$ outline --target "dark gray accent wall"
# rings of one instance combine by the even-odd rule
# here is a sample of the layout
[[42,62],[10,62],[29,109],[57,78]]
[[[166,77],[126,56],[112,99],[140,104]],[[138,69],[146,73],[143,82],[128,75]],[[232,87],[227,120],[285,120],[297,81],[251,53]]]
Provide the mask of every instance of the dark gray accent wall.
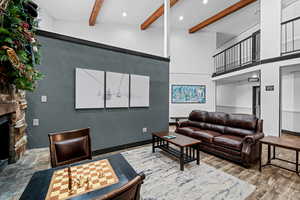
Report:
[[[168,130],[169,104],[169,62],[162,60],[124,53],[103,48],[94,47],[65,40],[61,40],[43,36],[38,37],[42,45],[42,63],[39,68],[45,75],[44,79],[40,81],[37,90],[32,93],[27,93],[28,106],[27,115],[29,148],[44,147],[48,147],[48,133],[89,127],[91,128],[92,150],[97,150],[147,140],[151,138],[151,132],[158,131]],[[150,108],[97,109],[75,110],[75,67],[99,70],[150,76]],[[49,98],[47,103],[41,103],[41,95],[45,95]],[[33,120],[36,118],[40,120],[39,126],[32,126]],[[143,126],[148,128],[148,133],[142,133]]]

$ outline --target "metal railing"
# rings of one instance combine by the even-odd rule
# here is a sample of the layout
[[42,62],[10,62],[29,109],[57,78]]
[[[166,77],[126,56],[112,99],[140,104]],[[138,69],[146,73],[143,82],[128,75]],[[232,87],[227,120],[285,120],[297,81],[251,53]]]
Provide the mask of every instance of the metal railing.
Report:
[[222,74],[228,72],[241,68],[247,65],[251,64],[260,60],[260,31],[257,31],[250,36],[239,42],[238,43],[233,45],[219,53],[213,56],[214,60],[214,66],[215,68],[214,75]]
[[281,32],[282,30],[281,39],[281,53],[282,55],[296,52],[300,52],[300,17],[297,17],[290,20],[281,23]]

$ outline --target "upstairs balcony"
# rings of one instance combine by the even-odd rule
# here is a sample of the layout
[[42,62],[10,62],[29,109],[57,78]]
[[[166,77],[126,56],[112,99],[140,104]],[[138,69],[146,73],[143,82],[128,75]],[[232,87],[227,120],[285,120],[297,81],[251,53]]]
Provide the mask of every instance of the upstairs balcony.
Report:
[[213,56],[214,60],[214,64],[215,70],[213,76],[215,76],[234,71],[238,70],[254,63],[260,60],[260,31],[257,31],[250,36],[239,42],[233,45],[221,52]]
[[300,17],[299,17],[292,19],[282,23],[281,25],[282,27],[282,31],[281,38],[282,36],[281,42],[282,40],[281,47],[281,53],[282,55],[286,55],[298,52],[299,54],[300,50]]
[[[213,77],[227,73],[239,70],[260,64],[260,31],[257,31],[247,38],[235,44],[213,56],[214,60],[214,70]],[[281,56],[285,56],[291,54],[300,53],[300,16],[282,23],[281,25],[282,29],[281,40]]]

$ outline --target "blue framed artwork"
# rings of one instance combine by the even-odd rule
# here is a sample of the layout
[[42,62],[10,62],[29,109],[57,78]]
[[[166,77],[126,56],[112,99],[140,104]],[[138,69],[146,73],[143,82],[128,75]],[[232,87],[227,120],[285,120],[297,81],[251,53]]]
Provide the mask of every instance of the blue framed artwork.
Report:
[[202,104],[206,103],[206,86],[204,85],[172,85],[171,90],[171,102],[174,103],[198,103]]

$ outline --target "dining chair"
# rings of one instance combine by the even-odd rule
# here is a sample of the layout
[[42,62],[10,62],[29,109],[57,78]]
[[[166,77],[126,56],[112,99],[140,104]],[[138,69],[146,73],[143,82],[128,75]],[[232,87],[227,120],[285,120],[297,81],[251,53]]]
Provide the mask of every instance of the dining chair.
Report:
[[112,191],[98,198],[95,199],[98,200],[140,200],[140,192],[141,186],[145,177],[144,173],[141,173],[132,180],[123,186],[118,189]]
[[86,129],[81,129],[62,132],[56,133],[51,133],[47,135],[49,136],[50,148],[51,165],[53,168],[56,167],[66,165],[78,162],[84,160],[88,159],[92,159],[91,147],[90,132],[90,128],[84,128]]

